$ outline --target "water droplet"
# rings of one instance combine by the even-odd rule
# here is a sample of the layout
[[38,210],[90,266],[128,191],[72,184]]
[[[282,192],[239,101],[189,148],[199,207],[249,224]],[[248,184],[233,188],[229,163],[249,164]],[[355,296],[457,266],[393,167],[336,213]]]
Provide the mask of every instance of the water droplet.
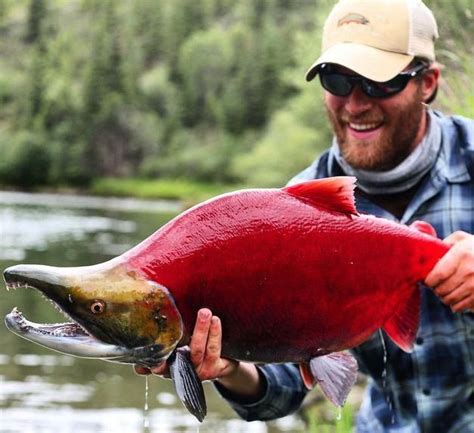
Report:
[[339,406],[337,409],[338,411],[337,410],[336,420],[339,421],[342,419],[342,407]]
[[382,380],[382,384],[383,390],[388,407],[391,414],[391,424],[395,424],[395,414],[393,408],[393,404],[387,385],[387,368],[388,354],[382,331],[383,330],[379,329],[379,334],[383,350],[383,370],[381,376]]
[[149,417],[149,406],[148,402],[149,398],[149,380],[148,376],[145,376],[145,398],[143,414],[143,429],[144,433],[148,433],[149,431],[150,420]]

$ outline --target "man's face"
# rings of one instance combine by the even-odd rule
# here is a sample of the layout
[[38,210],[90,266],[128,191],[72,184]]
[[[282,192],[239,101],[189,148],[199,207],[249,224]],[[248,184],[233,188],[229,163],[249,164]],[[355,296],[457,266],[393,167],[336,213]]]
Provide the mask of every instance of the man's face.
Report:
[[[358,84],[347,97],[339,97],[325,91],[325,105],[344,159],[354,168],[377,171],[389,170],[397,165],[406,158],[421,140],[424,134],[426,126],[426,120],[425,111],[422,103],[424,99],[420,81],[411,80],[403,91],[388,98],[371,98],[364,94]],[[341,67],[341,73],[355,74],[351,71]]]

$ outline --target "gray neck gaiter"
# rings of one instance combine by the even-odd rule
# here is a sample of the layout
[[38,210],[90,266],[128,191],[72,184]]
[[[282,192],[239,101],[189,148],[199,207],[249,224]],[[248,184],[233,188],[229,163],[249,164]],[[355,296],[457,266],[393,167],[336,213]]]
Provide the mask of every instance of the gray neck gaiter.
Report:
[[409,156],[397,166],[387,171],[370,171],[353,168],[347,163],[341,154],[336,138],[334,137],[329,157],[329,164],[335,159],[344,173],[357,178],[357,186],[365,192],[369,194],[377,194],[396,193],[406,191],[416,185],[429,170],[433,167],[441,147],[441,128],[436,117],[430,109],[429,112],[429,123],[427,131],[421,142]]

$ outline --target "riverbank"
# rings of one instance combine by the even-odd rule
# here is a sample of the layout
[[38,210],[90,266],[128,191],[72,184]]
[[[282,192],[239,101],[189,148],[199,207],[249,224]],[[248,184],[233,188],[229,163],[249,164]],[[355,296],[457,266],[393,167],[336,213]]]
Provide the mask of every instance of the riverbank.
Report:
[[102,178],[93,182],[89,192],[95,195],[121,197],[132,197],[146,199],[154,199],[177,200],[187,204],[194,204],[220,194],[242,188],[242,185],[235,185],[197,182],[185,179],[159,179],[155,180],[131,178]]
[[146,200],[163,200],[167,201],[180,202],[183,207],[188,207],[212,197],[227,192],[243,188],[245,186],[239,185],[208,183],[198,182],[185,179],[157,179],[121,178],[101,178],[92,182],[90,186],[81,188],[63,185],[47,186],[39,186],[25,191],[24,189],[9,185],[0,185],[0,190],[8,191],[56,194],[81,195],[123,198],[132,198]]

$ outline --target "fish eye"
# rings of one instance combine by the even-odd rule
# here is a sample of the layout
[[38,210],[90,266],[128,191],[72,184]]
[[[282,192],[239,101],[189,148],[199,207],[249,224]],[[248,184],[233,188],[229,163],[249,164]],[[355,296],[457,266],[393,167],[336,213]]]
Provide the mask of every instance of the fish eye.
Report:
[[94,300],[90,307],[92,313],[96,314],[100,314],[104,312],[105,310],[105,304],[103,301],[99,300]]

